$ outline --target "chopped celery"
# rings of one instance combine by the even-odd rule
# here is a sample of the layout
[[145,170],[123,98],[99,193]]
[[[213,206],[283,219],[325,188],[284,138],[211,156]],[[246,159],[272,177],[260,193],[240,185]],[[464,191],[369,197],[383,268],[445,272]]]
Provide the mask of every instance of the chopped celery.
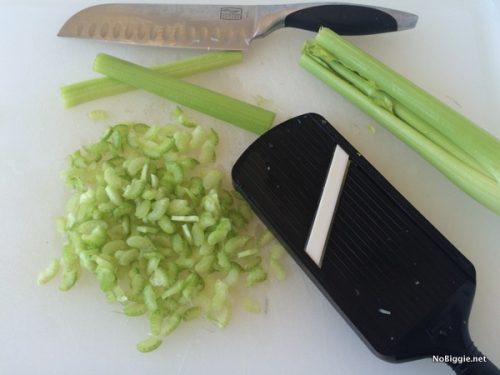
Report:
[[62,279],[59,285],[59,289],[62,291],[67,291],[73,287],[76,282],[78,278],[78,271],[76,270],[72,270],[70,271],[64,271],[63,274]]
[[247,286],[251,286],[255,285],[255,284],[263,281],[266,280],[267,276],[266,272],[262,269],[262,267],[258,265],[250,270],[248,273],[247,278]]
[[138,343],[136,347],[138,351],[145,353],[150,352],[156,349],[160,346],[162,342],[159,338],[155,337],[150,337],[150,338]]
[[300,61],[301,65],[377,121],[422,156],[465,192],[482,204],[500,215],[500,141],[411,82],[328,29],[321,28],[314,41],[307,42],[303,50]]
[[228,272],[226,276],[223,281],[229,286],[231,286],[237,283],[239,279],[241,272],[239,267],[235,267],[233,262],[230,266],[232,266]]
[[143,233],[149,233],[154,234],[159,232],[159,231],[156,227],[148,226],[137,226],[136,229],[138,232]]
[[203,179],[203,185],[204,189],[208,190],[213,189],[217,189],[219,188],[222,181],[223,174],[221,170],[213,169],[209,171],[208,172]]
[[152,285],[150,284],[144,288],[143,293],[144,302],[146,306],[149,311],[155,311],[158,307],[157,300],[157,296],[155,291]]
[[111,202],[118,206],[122,204],[122,198],[118,190],[109,185],[107,187],[106,185],[105,191],[109,198]]
[[202,257],[201,258],[195,266],[195,271],[201,274],[209,274],[212,269],[213,264],[215,261],[215,256],[209,254]]
[[253,299],[248,297],[247,297],[243,299],[242,303],[245,310],[251,313],[260,313],[261,309],[259,303]]
[[231,263],[229,258],[227,254],[223,251],[219,251],[217,255],[218,264],[221,270],[229,270],[231,267]]
[[184,312],[182,316],[183,320],[187,321],[195,319],[199,317],[202,311],[201,307],[197,306],[194,306],[194,307],[189,308]]
[[183,152],[188,150],[191,138],[191,134],[187,132],[176,132],[175,134],[174,132],[174,137],[175,145],[179,151]]
[[191,245],[193,244],[193,238],[190,230],[187,224],[182,224],[181,229],[182,227],[182,232],[187,242]]
[[155,310],[149,315],[150,329],[150,334],[154,336],[159,336],[161,333],[161,327],[164,317],[163,318],[163,313],[159,310]]
[[196,149],[202,146],[203,142],[206,140],[207,136],[207,131],[203,128],[199,126],[198,126],[193,130],[189,148]]
[[169,203],[169,199],[167,198],[162,198],[164,199],[156,200],[154,204],[153,203],[152,211],[148,214],[147,219],[150,222],[157,221],[163,217],[167,210]]
[[237,254],[238,258],[242,258],[251,256],[255,255],[259,253],[259,250],[255,248],[253,249],[249,249],[242,251]]
[[200,247],[200,255],[208,255],[213,253],[214,252],[214,248],[215,247],[211,246],[205,242],[203,242]]
[[272,259],[271,258],[269,267],[271,271],[276,278],[277,279],[281,281],[285,279],[286,277],[286,273],[283,267],[277,259]]
[[228,323],[230,319],[231,315],[231,310],[229,306],[225,306],[220,309],[219,310],[210,312],[207,316],[208,318],[212,320],[221,328],[225,327]]
[[137,236],[132,236],[128,238],[126,242],[128,246],[139,249],[140,250],[147,251],[151,251],[155,248],[152,242],[148,237],[136,235]]
[[181,216],[188,215],[192,210],[190,206],[189,208],[189,203],[187,200],[183,199],[175,199],[171,201],[167,211],[170,215],[177,216]]
[[187,222],[197,222],[199,221],[199,217],[195,215],[187,216],[185,216],[173,215],[171,218],[172,221]]
[[196,122],[194,122],[191,118],[187,117],[183,110],[178,106],[172,111],[172,115],[177,118],[177,121],[182,125],[188,128],[192,128],[196,127]]
[[[134,87],[128,85],[109,78],[99,78],[70,84],[61,87],[61,96],[64,106],[67,108],[103,97],[110,96],[134,90]],[[151,68],[162,74],[168,74],[173,77],[180,78],[202,72],[224,67],[233,64],[241,62],[243,54],[239,51],[225,51],[201,55],[188,59],[174,62],[169,64],[156,66]]]
[[103,110],[94,110],[90,112],[89,111],[88,115],[91,120],[97,121],[106,119],[108,116],[107,112],[106,112]]
[[258,240],[259,247],[260,246],[264,246],[266,245],[274,238],[272,234],[269,230],[266,229],[261,235]]
[[135,64],[102,53],[97,55],[94,64],[94,70],[116,80],[145,90],[219,119],[260,135],[268,130],[274,120],[275,114],[269,111],[210,90],[192,84]]
[[133,303],[126,304],[124,307],[124,313],[129,316],[139,316],[144,314],[147,312],[147,308],[145,304],[132,302]]
[[130,264],[136,260],[139,256],[139,252],[135,249],[130,249],[128,250],[120,250],[115,253],[115,257],[117,258],[119,264],[123,266],[126,266]]
[[41,285],[46,283],[53,279],[57,274],[60,268],[60,262],[57,258],[50,263],[50,264],[45,270],[39,273],[37,281],[38,284]]
[[239,235],[233,237],[226,242],[224,246],[224,251],[228,253],[234,253],[236,250],[241,249],[249,240],[251,238],[245,235]]
[[198,222],[197,224],[198,218],[194,224],[193,224],[191,228],[191,232],[193,240],[193,244],[198,247],[202,246],[205,241],[204,230],[199,226]]
[[215,292],[211,302],[211,309],[214,310],[218,310],[222,308],[223,308],[227,301],[229,293],[229,286],[225,282],[221,280],[217,280],[215,283],[214,288]]
[[183,287],[184,287],[184,281],[182,280],[178,280],[175,284],[165,291],[161,296],[161,298],[166,299],[177,294],[181,292]]
[[173,234],[175,231],[175,227],[172,222],[167,216],[164,216],[157,222],[162,231],[163,231],[168,234]]
[[271,255],[271,259],[277,260],[281,259],[285,252],[285,250],[282,245],[278,244],[274,244],[271,248],[270,251]]
[[251,256],[253,257],[248,257],[243,259],[244,261],[242,264],[243,269],[246,271],[250,271],[261,264],[262,262],[262,257],[260,256]]
[[147,183],[143,180],[134,179],[129,183],[131,184],[127,185],[123,194],[123,197],[127,199],[132,199],[130,200],[136,199],[141,195]]
[[182,316],[179,314],[173,314],[173,315],[166,319],[166,321],[161,330],[161,335],[164,336],[168,335],[174,331],[178,326],[182,320]]
[[[79,173],[85,177],[77,187],[68,179],[75,192],[67,205],[67,217],[58,221],[58,228],[68,238],[61,257],[55,261],[37,277],[40,284],[47,282],[61,269],[62,277],[59,289],[68,291],[76,282],[82,270],[94,275],[108,302],[122,304],[124,314],[128,316],[146,315],[150,325],[151,339],[138,344],[137,349],[144,352],[154,350],[161,342],[161,337],[170,334],[182,322],[203,314],[220,327],[226,326],[231,316],[233,293],[237,293],[239,283],[252,285],[266,279],[266,274],[261,266],[264,255],[263,247],[273,238],[267,231],[254,240],[248,231],[252,213],[242,199],[234,199],[235,194],[224,189],[224,173],[212,164],[218,137],[216,133],[199,127],[189,128],[169,125],[165,127],[152,127],[142,124],[119,125],[109,129],[99,142],[74,153],[67,175]],[[206,144],[210,145],[210,154],[206,161],[193,159]],[[177,143],[167,150],[152,151],[154,145],[162,145],[165,138]],[[270,258],[274,259],[276,250],[271,250]],[[133,142],[129,144],[130,134],[134,134]],[[99,156],[86,154],[98,151]],[[241,222],[237,223],[232,217],[240,218]]]
[[208,140],[203,143],[199,156],[199,160],[203,163],[209,163],[215,161],[215,156],[216,158],[215,151],[215,145],[213,141]]

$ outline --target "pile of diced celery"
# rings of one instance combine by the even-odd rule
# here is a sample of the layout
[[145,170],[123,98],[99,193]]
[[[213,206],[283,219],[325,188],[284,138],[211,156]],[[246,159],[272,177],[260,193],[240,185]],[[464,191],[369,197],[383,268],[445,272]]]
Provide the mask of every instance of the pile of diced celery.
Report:
[[[81,272],[88,271],[94,274],[108,301],[122,304],[124,313],[129,316],[146,315],[150,323],[150,337],[137,345],[138,351],[147,352],[155,349],[162,343],[161,338],[171,333],[183,321],[204,315],[221,327],[227,324],[231,315],[230,295],[238,284],[245,283],[249,287],[266,279],[269,270],[279,279],[284,279],[284,271],[279,261],[283,251],[280,245],[271,243],[272,235],[266,230],[251,236],[253,214],[247,203],[235,192],[224,188],[225,172],[214,166],[218,136],[214,130],[202,128],[188,118],[178,109],[175,114],[179,124],[162,126],[150,126],[143,124],[121,124],[111,127],[97,143],[84,147],[70,155],[70,166],[64,174],[66,182],[75,191],[67,205],[67,215],[57,223],[67,239],[61,258],[54,260],[48,268],[39,275],[39,284],[47,282],[61,270],[60,290],[67,291],[74,285]],[[250,311],[259,311],[259,306],[247,298],[243,305]],[[269,256],[262,252],[267,247]]]

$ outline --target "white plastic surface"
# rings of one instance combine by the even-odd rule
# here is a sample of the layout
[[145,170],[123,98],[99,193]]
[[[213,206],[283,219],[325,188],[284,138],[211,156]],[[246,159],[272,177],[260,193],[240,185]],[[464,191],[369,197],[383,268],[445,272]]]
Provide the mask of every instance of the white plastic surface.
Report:
[[[68,153],[99,136],[107,126],[122,121],[167,123],[171,104],[146,93],[136,92],[64,110],[58,100],[59,85],[95,76],[90,69],[96,53],[107,52],[148,66],[197,54],[191,51],[138,47],[56,38],[57,30],[71,14],[95,2],[54,0],[0,0],[0,226],[2,235],[0,257],[0,374],[121,374],[330,374],[389,374],[406,375],[452,373],[445,365],[433,364],[429,359],[397,365],[376,358],[290,258],[286,261],[288,280],[268,283],[251,292],[265,307],[265,313],[254,315],[236,309],[232,323],[223,331],[202,320],[180,327],[157,351],[147,355],[136,352],[134,343],[146,337],[147,324],[144,319],[124,317],[117,306],[107,304],[93,279],[85,275],[70,293],[58,292],[57,282],[38,288],[36,274],[61,252],[62,240],[55,230],[54,219],[62,213],[68,193],[59,177]],[[321,113],[455,245],[474,263],[477,271],[477,293],[470,321],[471,334],[478,347],[500,365],[500,218],[472,200],[398,140],[297,65],[301,46],[313,33],[297,30],[280,30],[261,40],[255,41],[241,65],[194,77],[189,80],[251,102],[258,94],[267,99],[265,105],[278,113],[277,122],[307,112]],[[402,9],[421,16],[417,29],[393,34],[349,38],[356,44],[370,52],[500,138],[500,2],[491,0],[472,1],[370,0],[372,4]],[[220,156],[228,168],[255,136],[197,114],[193,117],[222,131]],[[95,109],[107,110],[110,119],[97,123],[88,118],[87,113]]]

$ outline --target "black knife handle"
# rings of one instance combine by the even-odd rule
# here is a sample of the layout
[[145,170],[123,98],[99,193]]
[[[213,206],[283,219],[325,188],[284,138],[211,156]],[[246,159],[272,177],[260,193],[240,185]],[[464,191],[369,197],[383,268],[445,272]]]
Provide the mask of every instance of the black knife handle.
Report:
[[450,367],[454,370],[457,375],[500,375],[500,370],[473,345],[471,347],[466,354],[467,357],[472,358],[483,358],[484,360],[480,362],[467,362],[452,364],[454,363],[448,363]]
[[396,19],[389,14],[379,9],[365,6],[353,5],[336,4],[334,5],[322,5],[305,8],[294,12],[286,16],[285,21],[285,27],[291,27],[317,32],[321,26],[327,27],[341,35],[364,35],[396,31],[398,30],[398,24]]

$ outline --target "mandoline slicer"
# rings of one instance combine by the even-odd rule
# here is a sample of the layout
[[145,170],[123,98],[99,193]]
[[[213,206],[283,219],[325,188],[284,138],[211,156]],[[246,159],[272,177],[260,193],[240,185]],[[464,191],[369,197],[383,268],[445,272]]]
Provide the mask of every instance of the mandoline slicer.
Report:
[[[463,362],[462,358],[483,356],[473,344],[468,331],[468,319],[475,291],[475,270],[472,264],[442,235],[365,159],[323,118],[316,114],[306,114],[287,121],[275,127],[256,140],[241,156],[234,166],[232,172],[233,184],[296,261],[374,353],[383,359],[393,362],[436,356],[456,356],[456,362]],[[483,362],[449,364],[457,374],[500,374],[496,366],[487,359]]]

